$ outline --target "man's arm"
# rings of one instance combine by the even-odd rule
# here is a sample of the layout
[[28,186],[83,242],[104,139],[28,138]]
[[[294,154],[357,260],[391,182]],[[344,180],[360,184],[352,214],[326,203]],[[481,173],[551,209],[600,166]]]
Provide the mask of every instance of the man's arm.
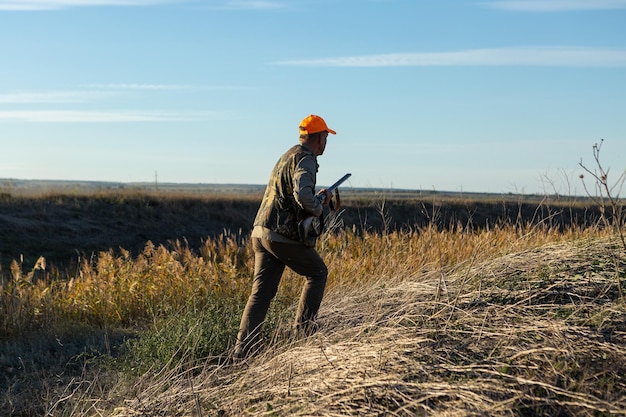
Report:
[[310,157],[304,157],[296,166],[293,179],[294,183],[294,196],[298,204],[307,212],[313,216],[320,216],[323,211],[323,205],[315,195],[315,190],[316,174],[318,166],[314,158]]

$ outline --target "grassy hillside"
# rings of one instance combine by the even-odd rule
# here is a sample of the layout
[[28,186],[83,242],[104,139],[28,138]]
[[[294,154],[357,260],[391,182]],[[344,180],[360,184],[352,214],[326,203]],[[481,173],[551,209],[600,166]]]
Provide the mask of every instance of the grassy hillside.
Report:
[[[483,196],[471,199],[438,194],[399,196],[345,193],[345,210],[317,246],[330,271],[327,293],[321,309],[321,330],[307,340],[292,336],[289,330],[302,279],[287,271],[266,322],[263,351],[243,363],[226,364],[249,288],[254,257],[246,239],[260,196],[108,192],[89,195],[4,196],[0,207],[3,259],[0,287],[0,408],[8,415],[222,415],[617,415],[626,412],[624,370],[624,307],[625,251],[614,231],[601,226],[596,208],[574,200]],[[41,254],[49,260],[43,268],[33,268]],[[23,262],[11,255],[20,252]]]
[[319,333],[305,340],[285,340],[278,335],[261,355],[235,366],[201,364],[192,372],[181,365],[162,375],[147,374],[135,385],[137,396],[116,410],[115,415],[128,416],[164,412],[169,415],[383,416],[445,415],[452,416],[595,416],[624,415],[626,411],[626,330],[623,291],[626,263],[625,251],[608,240],[555,243],[479,261],[468,260],[442,270],[435,268],[417,273],[401,270],[388,276],[362,277],[368,284],[330,292],[324,304]]

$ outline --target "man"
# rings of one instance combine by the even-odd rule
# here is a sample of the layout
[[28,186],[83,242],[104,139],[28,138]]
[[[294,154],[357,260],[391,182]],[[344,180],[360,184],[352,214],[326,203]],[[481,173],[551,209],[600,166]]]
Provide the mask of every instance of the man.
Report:
[[330,203],[332,196],[330,192],[324,189],[317,194],[324,195],[323,203],[315,195],[316,176],[318,169],[317,157],[323,154],[329,133],[333,135],[337,133],[328,127],[324,119],[316,115],[310,115],[303,119],[299,127],[300,131],[299,143],[282,155],[274,167],[255,220],[251,238],[255,256],[255,268],[253,286],[242,317],[235,349],[235,357],[244,357],[258,348],[260,329],[267,313],[271,301],[277,292],[282,274],[286,266],[307,279],[299,301],[294,326],[295,330],[310,333],[315,329],[315,321],[324,293],[328,271],[326,265],[315,249],[316,236],[302,236],[299,226],[300,221],[311,216],[319,217],[323,212],[323,206]]

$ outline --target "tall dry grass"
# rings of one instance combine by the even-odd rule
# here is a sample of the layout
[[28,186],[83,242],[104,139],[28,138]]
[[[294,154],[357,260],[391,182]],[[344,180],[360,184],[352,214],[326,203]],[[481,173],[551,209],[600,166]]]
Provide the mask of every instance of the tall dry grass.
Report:
[[77,274],[66,279],[52,278],[48,275],[37,279],[34,270],[24,274],[20,265],[14,260],[11,270],[13,277],[0,286],[2,298],[0,320],[0,329],[5,338],[30,330],[45,329],[69,322],[79,322],[89,326],[135,326],[145,324],[187,306],[204,305],[212,297],[236,297],[247,288],[250,255],[247,249],[236,242],[237,235],[225,234],[214,239],[207,240],[198,254],[178,241],[170,249],[163,246],[156,247],[149,242],[142,253],[133,258],[127,250],[122,250],[120,255],[114,255],[113,251],[101,252],[93,260],[84,260]]
[[[432,255],[428,263],[419,262],[410,251],[393,253],[413,241],[406,236],[362,237],[373,248],[368,252],[350,252],[344,245],[329,262],[336,268],[348,258],[354,262],[342,281],[336,276],[322,307],[319,332],[307,339],[287,338],[278,327],[260,355],[230,366],[207,358],[196,362],[186,358],[130,381],[122,381],[97,398],[76,396],[67,400],[73,415],[264,416],[426,416],[435,415],[458,416],[604,416],[623,415],[626,411],[626,341],[625,308],[621,284],[625,279],[626,257],[616,241],[597,232],[579,231],[568,236],[517,228],[465,235],[460,229],[452,235],[431,230],[420,234],[431,247],[415,253]],[[440,255],[448,250],[461,251],[460,255],[450,255],[445,265]],[[334,237],[323,244],[341,244]],[[355,268],[358,257],[366,269]],[[353,237],[341,236],[347,243]]]
[[[602,416],[623,415],[626,411],[626,348],[625,307],[620,289],[626,258],[615,240],[580,240],[547,244],[490,259],[475,256],[449,268],[373,281],[348,293],[334,291],[327,297],[321,332],[313,337],[284,344],[276,343],[262,355],[237,368],[213,369],[192,379],[181,380],[181,374],[171,373],[175,389],[162,387],[162,380],[144,380],[144,387],[155,400],[149,408],[166,405],[165,398],[174,399],[171,409],[189,415],[203,410],[207,415],[354,416],[440,416]],[[118,415],[130,415],[142,409],[136,401],[132,406],[119,408]]]
[[[98,253],[96,258],[84,261],[77,274],[66,279],[37,275],[35,270],[23,274],[23,267],[14,261],[11,270],[12,278],[0,284],[0,331],[6,338],[32,330],[47,329],[69,322],[79,322],[89,326],[127,327],[144,325],[185,308],[202,308],[215,299],[231,298],[239,300],[247,296],[253,269],[253,254],[247,241],[237,234],[226,233],[206,240],[198,253],[179,241],[169,247],[147,244],[142,253],[135,257],[125,250],[115,256],[112,251]],[[385,234],[369,233],[358,234],[351,230],[326,235],[317,247],[329,266],[328,289],[366,284],[369,280],[414,273],[428,269],[448,267],[469,259],[476,261],[553,242],[601,236],[607,233],[600,229],[583,229],[571,228],[564,232],[554,229],[531,226],[506,225],[478,231],[455,227],[449,230],[440,230],[433,226],[411,230],[390,232]],[[281,297],[294,301],[300,290],[300,281],[288,271],[281,285]]]
[[[516,297],[509,308],[506,294],[498,298],[496,289],[505,284],[492,278],[477,280],[474,270],[502,257],[564,242],[586,242],[609,238],[612,232],[605,228],[570,228],[565,231],[541,225],[506,224],[478,230],[459,225],[443,229],[432,225],[382,233],[360,232],[338,226],[317,244],[329,268],[328,297],[322,309],[324,347],[332,340],[330,350],[285,339],[285,328],[301,288],[301,278],[289,271],[284,275],[275,304],[278,311],[266,321],[266,349],[256,360],[257,372],[223,367],[223,357],[227,355],[252,280],[253,254],[246,239],[230,233],[206,240],[199,251],[193,251],[182,241],[166,247],[148,243],[141,254],[103,252],[84,262],[76,274],[64,280],[35,271],[23,272],[24,266],[14,261],[11,278],[0,285],[0,328],[4,338],[20,337],[27,333],[72,331],[77,324],[89,328],[128,328],[146,332],[127,345],[133,356],[129,365],[102,368],[101,361],[85,362],[84,376],[70,380],[62,390],[51,389],[36,411],[56,415],[158,414],[167,409],[166,415],[238,415],[245,413],[264,415],[322,415],[369,414],[369,410],[396,409],[399,416],[436,408],[437,398],[457,395],[440,393],[417,404],[409,401],[412,389],[432,372],[445,376],[438,387],[451,390],[456,381],[468,381],[473,375],[472,358],[466,351],[461,362],[446,357],[460,354],[450,350],[437,360],[444,364],[418,371],[429,359],[417,351],[426,345],[435,355],[443,342],[462,343],[468,331],[474,334],[481,325],[485,332],[521,338],[520,345],[529,350],[541,348],[522,343],[534,322],[505,314],[520,302]],[[338,357],[351,362],[353,358],[378,362],[376,374],[382,379],[359,384],[357,374],[366,376],[372,370],[347,368],[335,375]],[[326,375],[312,387],[305,379],[321,358],[306,359],[305,351],[318,351],[334,376]],[[299,393],[294,407],[276,399],[285,395],[269,388],[278,374],[288,379],[287,393]],[[487,288],[491,298],[483,310],[468,310],[467,294],[484,294]],[[274,367],[283,357],[299,356],[307,363],[299,368]],[[341,406],[332,412],[304,406],[309,400]],[[9,390],[0,403],[19,409],[19,397]],[[463,405],[478,397],[481,382],[464,392]],[[269,384],[253,398],[247,396],[249,388],[260,382]],[[406,357],[397,348],[406,344],[421,347]],[[517,320],[525,326],[518,334],[505,328]],[[494,373],[505,362],[498,362],[482,374]],[[501,316],[499,324],[486,325],[491,316]],[[319,394],[333,384],[340,392]],[[479,317],[478,322],[462,323],[471,317]],[[410,383],[397,389],[398,379]],[[506,399],[524,395],[513,391]],[[502,303],[502,313],[493,305]],[[570,369],[556,372],[569,375]],[[32,396],[21,401],[37,401]],[[362,398],[369,404],[365,410]],[[357,391],[367,392],[364,398]]]
[[[253,255],[247,242],[237,235],[226,233],[213,239],[207,239],[198,254],[179,241],[171,248],[148,244],[139,256],[132,258],[127,250],[115,257],[112,251],[99,253],[96,258],[84,261],[78,273],[66,280],[39,274],[34,270],[24,273],[24,267],[14,260],[11,270],[11,279],[0,283],[0,331],[6,338],[32,330],[47,329],[75,320],[90,326],[133,326],[152,322],[156,318],[190,306],[203,307],[210,299],[227,297],[240,298],[245,297],[253,267]],[[398,274],[398,268],[414,272],[433,266],[444,267],[474,256],[496,256],[503,252],[540,244],[550,241],[575,238],[587,234],[596,234],[600,231],[570,229],[563,234],[555,230],[535,227],[504,226],[478,232],[466,230],[461,226],[445,231],[431,227],[383,234],[367,233],[360,235],[351,230],[326,236],[318,247],[330,266],[329,287],[350,285],[373,276],[378,277]],[[289,299],[296,298],[300,282],[286,278],[283,282],[282,294]]]

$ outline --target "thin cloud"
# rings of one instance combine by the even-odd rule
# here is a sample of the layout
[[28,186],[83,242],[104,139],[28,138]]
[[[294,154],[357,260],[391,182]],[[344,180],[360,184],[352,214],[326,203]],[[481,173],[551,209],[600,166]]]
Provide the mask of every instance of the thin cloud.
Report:
[[181,0],[0,0],[0,10],[11,11],[32,11],[55,10],[67,8],[95,6],[150,6],[160,4],[177,3]]
[[517,47],[513,48],[502,48],[480,49],[446,52],[406,53],[354,56],[299,60],[287,60],[276,63],[282,65],[320,67],[402,67],[413,66],[417,67],[440,66],[524,66],[567,67],[626,67],[626,50],[616,49],[602,49],[578,47]]
[[548,12],[571,11],[611,10],[616,9],[622,9],[626,8],[626,0],[504,0],[500,1],[483,2],[482,5],[492,8],[511,11],[534,12]]
[[237,10],[262,10],[281,9],[286,7],[286,4],[274,1],[254,0],[233,0],[227,2],[222,8],[226,9]]
[[102,91],[40,91],[38,92],[20,92],[0,94],[0,104],[67,104],[84,103],[109,97],[114,93]]
[[289,7],[287,3],[282,1],[264,0],[225,0],[227,1],[214,2],[207,5],[203,5],[203,8],[207,10],[224,11],[256,11],[273,10],[284,9]]
[[117,84],[93,84],[87,85],[84,87],[91,88],[109,90],[188,90],[194,88],[193,86],[189,85],[167,84]]
[[134,92],[171,91],[178,91],[198,89],[198,87],[188,85],[166,84],[91,84],[80,86],[80,90],[60,91],[25,91],[5,93],[0,93],[0,104],[40,104],[53,103],[60,104],[83,103],[101,100],[125,94],[130,94]]
[[99,90],[103,93],[107,93],[111,94],[118,93],[124,93],[139,92],[143,91],[147,92],[154,91],[185,91],[230,90],[249,90],[251,87],[240,85],[197,85],[175,84],[146,84],[124,83],[110,83],[108,84],[89,84],[80,86],[83,88]]
[[184,113],[149,111],[107,111],[53,110],[36,110],[32,111],[0,111],[0,122],[54,123],[116,123],[139,122],[165,122],[188,121],[199,121],[212,119],[216,119],[216,114],[209,112],[196,112]]
[[[56,10],[69,8],[102,6],[108,6],[113,7],[120,6],[149,6],[165,4],[184,3],[191,3],[195,0],[0,0],[0,11],[37,11]],[[219,2],[212,2],[207,8],[226,10],[268,10],[281,9],[287,7],[286,3],[278,1],[266,0],[228,0]],[[198,4],[204,4],[201,2],[195,2]]]

